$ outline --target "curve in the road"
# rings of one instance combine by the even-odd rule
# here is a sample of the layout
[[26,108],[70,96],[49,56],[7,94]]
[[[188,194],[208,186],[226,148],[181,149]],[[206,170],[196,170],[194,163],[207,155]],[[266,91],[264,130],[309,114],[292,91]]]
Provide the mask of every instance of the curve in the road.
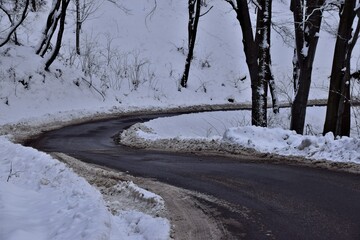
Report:
[[123,146],[116,145],[112,139],[113,135],[134,123],[158,117],[154,115],[149,117],[145,116],[129,117],[79,124],[48,132],[36,139],[31,140],[26,144],[46,152],[62,152],[84,161],[101,165],[127,172],[133,175],[151,178],[183,188],[207,194],[223,200],[231,205],[231,209],[216,204],[212,206],[223,220],[231,232],[239,239],[309,239],[360,240],[360,176],[355,174],[335,172],[327,170],[306,167],[268,164],[263,161],[253,161],[240,156],[236,159],[216,156],[200,156],[192,154],[176,153],[171,153],[133,149]]

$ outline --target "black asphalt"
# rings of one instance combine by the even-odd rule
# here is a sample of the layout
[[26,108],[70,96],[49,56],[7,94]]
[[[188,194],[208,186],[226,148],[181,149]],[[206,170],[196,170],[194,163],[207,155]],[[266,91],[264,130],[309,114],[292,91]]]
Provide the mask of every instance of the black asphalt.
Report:
[[217,214],[217,218],[221,219],[229,230],[233,233],[236,239],[281,239],[288,240],[305,239],[314,240],[318,239],[335,240],[360,240],[360,175],[299,166],[289,166],[285,164],[273,164],[262,161],[254,161],[241,156],[235,159],[215,156],[200,156],[193,154],[171,153],[133,149],[115,144],[112,138],[113,135],[136,122],[148,120],[156,115],[148,117],[136,116],[93,122],[71,126],[45,133],[37,139],[31,140],[26,144],[46,152],[62,152],[87,162],[94,163],[121,170],[135,176],[151,178],[180,187],[211,195],[228,203],[232,208],[208,202],[204,202],[214,210],[211,214]]

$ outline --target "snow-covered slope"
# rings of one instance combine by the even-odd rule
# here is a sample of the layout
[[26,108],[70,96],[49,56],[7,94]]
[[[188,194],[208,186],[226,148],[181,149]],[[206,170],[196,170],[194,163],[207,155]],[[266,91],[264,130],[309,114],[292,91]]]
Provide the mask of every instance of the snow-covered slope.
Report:
[[56,239],[62,240],[70,239],[169,239],[170,223],[164,218],[154,218],[141,212],[129,211],[120,211],[118,215],[112,215],[109,211],[103,198],[99,191],[90,185],[83,178],[79,177],[62,163],[34,149],[11,143],[6,137],[0,137],[0,153],[1,157],[0,166],[0,239],[22,240],[35,239],[41,240]]
[[[187,39],[187,1],[161,0],[135,0],[94,1],[99,8],[83,23],[81,37],[81,58],[74,53],[75,38],[74,7],[70,2],[63,43],[59,58],[51,67],[49,72],[44,71],[44,60],[35,54],[35,49],[38,44],[52,1],[48,0],[38,13],[30,12],[23,26],[18,29],[18,37],[23,46],[16,46],[10,43],[0,49],[0,134],[12,134],[20,129],[30,129],[35,126],[41,131],[41,125],[53,122],[69,121],[86,116],[154,108],[161,109],[179,106],[236,102],[250,102],[250,82],[244,57],[240,27],[229,4],[221,0],[208,0],[207,9],[214,6],[200,21],[194,60],[191,69],[188,88],[179,90],[179,80],[184,68]],[[109,213],[99,192],[61,163],[42,153],[14,144],[5,137],[0,137],[0,239],[26,239],[30,236],[35,239],[166,239],[169,234],[169,223],[163,219],[158,219],[136,212],[123,212],[116,217]],[[273,33],[272,47],[274,76],[279,88],[281,101],[290,101],[292,96],[292,19],[287,1],[274,1],[274,21],[286,35]],[[247,111],[187,120],[192,125],[197,120],[201,127],[196,124],[188,129],[181,128],[181,138],[215,137],[220,138],[225,131],[227,140],[240,141],[238,137],[254,138],[268,131],[276,137],[282,130],[254,130],[252,135],[244,135],[242,130],[226,130],[249,122]],[[322,31],[315,61],[312,89],[309,98],[326,98],[334,40],[330,33]],[[309,132],[321,132],[324,110],[313,109],[308,115]],[[289,112],[282,110],[282,115],[275,117],[270,115],[270,120],[287,129]],[[336,21],[336,15],[329,14],[323,27],[331,31]],[[163,137],[168,137],[172,134],[166,126],[153,130]],[[9,25],[3,16],[0,20],[0,37]],[[353,58],[354,68],[358,67],[357,55]],[[358,140],[345,139],[343,143],[353,142]],[[243,115],[234,119],[232,114]],[[354,123],[354,133],[358,132]],[[207,128],[203,122],[210,123]],[[337,141],[331,143],[338,147]],[[353,149],[357,154],[359,149]]]
[[[194,58],[187,89],[178,90],[179,82],[184,68],[187,39],[187,1],[157,1],[155,12],[151,12],[155,5],[153,1],[142,0],[135,3],[127,1],[115,1],[121,8],[108,1],[101,2],[98,9],[83,23],[81,37],[81,57],[74,54],[75,36],[74,14],[70,10],[75,7],[70,4],[60,58],[51,68],[49,73],[43,70],[44,60],[34,54],[50,5],[50,0],[40,13],[30,13],[25,25],[19,29],[19,39],[25,46],[17,47],[8,44],[2,50],[1,65],[0,122],[17,121],[26,116],[35,116],[69,110],[110,108],[114,106],[119,108],[138,107],[164,107],[182,105],[226,103],[230,101],[241,102],[251,102],[250,81],[244,57],[240,27],[229,4],[224,1],[216,0],[208,1],[208,9],[213,6],[209,13],[201,18]],[[273,70],[279,89],[281,100],[288,101],[292,96],[292,67],[291,62],[293,51],[291,46],[292,18],[286,2],[274,1],[274,22],[282,29],[286,29],[290,35],[280,34],[274,31],[272,36]],[[317,99],[327,97],[328,76],[331,68],[331,61],[334,38],[324,30],[320,39],[318,52],[314,68],[313,86],[309,97]]]

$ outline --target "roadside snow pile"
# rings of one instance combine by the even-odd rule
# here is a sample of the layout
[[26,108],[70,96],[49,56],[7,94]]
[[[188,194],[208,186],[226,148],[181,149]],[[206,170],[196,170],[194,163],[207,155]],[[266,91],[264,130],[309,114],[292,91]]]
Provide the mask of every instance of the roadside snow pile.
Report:
[[6,137],[1,136],[0,144],[0,239],[9,240],[35,239],[39,240],[46,239],[125,239],[168,239],[170,228],[168,221],[162,218],[155,218],[136,211],[122,211],[116,216],[112,215],[108,210],[100,192],[83,179],[79,177],[62,163],[41,152],[34,149],[11,143]]
[[139,187],[131,181],[124,181],[110,187],[100,187],[100,190],[106,202],[108,207],[112,213],[117,214],[121,214],[124,210],[128,210],[140,212],[153,216],[158,216],[165,208],[165,203],[163,199],[159,196],[153,193]]
[[170,138],[193,139],[220,139],[225,130],[230,127],[246,125],[249,124],[250,115],[250,111],[243,110],[245,111],[222,111],[186,114],[170,117],[158,118],[147,122],[143,124],[136,124],[131,128],[137,131],[138,136],[143,138],[155,140],[158,139]]
[[[249,126],[250,116],[250,111],[220,111],[214,112],[187,114],[177,116],[154,119],[144,123],[135,124],[120,135],[120,142],[126,145],[143,148],[155,148],[179,151],[207,151],[209,150],[230,152],[235,154],[250,150],[266,153],[272,153],[287,156],[298,156],[311,159],[360,163],[360,142],[359,138],[353,138],[343,137],[338,139],[334,139],[334,135],[330,133],[324,136],[319,134],[315,135],[298,135],[294,131],[286,130],[278,126],[287,125],[287,114],[285,110],[278,116],[272,128],[265,128]],[[306,120],[309,126],[315,126],[314,129],[320,129],[319,122],[323,122],[317,117],[313,117]],[[323,108],[317,108],[318,113]]]
[[302,156],[308,158],[321,160],[322,159],[341,162],[351,162],[360,163],[360,140],[356,138],[343,137],[338,139],[334,139],[334,135],[330,132],[324,136],[312,136],[300,135],[293,131],[276,128],[274,129],[250,126],[244,127],[230,128],[224,133],[223,140],[228,142],[235,143],[244,147],[254,149],[260,152],[273,153],[284,155]]

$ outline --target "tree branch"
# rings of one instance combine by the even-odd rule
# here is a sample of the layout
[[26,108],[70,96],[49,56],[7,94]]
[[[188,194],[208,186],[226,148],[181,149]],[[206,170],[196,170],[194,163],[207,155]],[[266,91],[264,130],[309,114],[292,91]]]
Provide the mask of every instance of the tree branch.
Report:
[[[27,12],[29,4],[29,0],[26,0],[25,6],[20,20],[19,19],[18,23],[14,24],[10,31],[4,40],[0,43],[0,47],[2,47],[9,41],[11,36],[16,30],[23,22],[25,19],[27,15]],[[8,17],[10,18],[9,15]],[[3,8],[2,10],[4,10]]]
[[201,17],[205,15],[210,12],[210,10],[214,7],[212,6],[204,13],[202,15],[201,13],[199,17]]

